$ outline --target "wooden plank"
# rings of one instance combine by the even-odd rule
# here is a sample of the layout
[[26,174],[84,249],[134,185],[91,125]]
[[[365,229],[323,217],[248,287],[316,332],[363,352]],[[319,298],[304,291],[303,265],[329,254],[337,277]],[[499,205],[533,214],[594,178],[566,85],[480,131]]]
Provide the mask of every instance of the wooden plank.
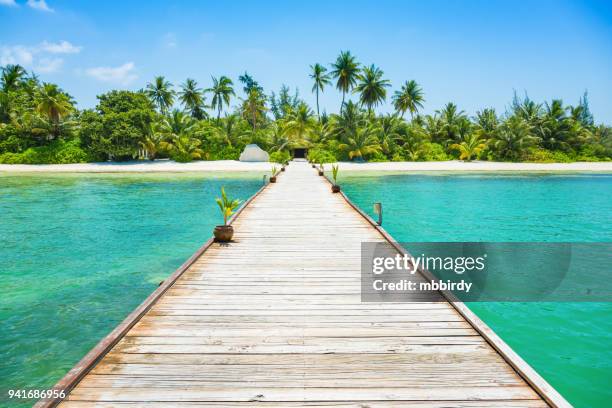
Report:
[[441,294],[418,296],[408,303],[361,303],[361,241],[382,242],[389,238],[352,208],[343,195],[331,194],[327,182],[304,163],[292,163],[277,183],[262,191],[234,220],[235,241],[226,245],[211,244],[205,255],[195,258],[176,280],[131,325],[80,381],[61,405],[66,407],[145,406],[282,406],[389,407],[409,405],[419,407],[540,407],[548,405],[467,317]]

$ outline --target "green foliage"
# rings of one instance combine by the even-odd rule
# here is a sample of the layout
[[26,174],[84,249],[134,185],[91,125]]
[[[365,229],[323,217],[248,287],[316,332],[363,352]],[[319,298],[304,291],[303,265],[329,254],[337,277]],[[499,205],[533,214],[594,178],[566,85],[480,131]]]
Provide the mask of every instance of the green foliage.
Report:
[[89,156],[79,145],[79,141],[75,139],[71,141],[56,140],[46,146],[32,147],[21,153],[5,153],[0,155],[0,163],[9,164],[66,164],[87,162],[91,160]]
[[326,150],[316,148],[309,150],[308,155],[309,160],[315,163],[333,163],[338,161],[336,157],[332,151]]
[[[270,95],[246,72],[239,77],[245,93],[239,104],[230,104],[235,94],[232,80],[224,76],[212,78],[212,87],[202,90],[194,79],[186,79],[177,94],[165,77],[156,77],[144,90],[136,92],[114,90],[98,96],[97,109],[78,111],[72,97],[55,84],[43,83],[16,64],[0,68],[0,154],[4,163],[62,163],[66,162],[170,158],[179,161],[204,160],[237,160],[245,145],[253,143],[270,152],[272,162],[284,163],[290,159],[288,149],[308,147],[310,160],[319,163],[353,160],[388,161],[431,161],[455,159],[555,162],[612,160],[612,128],[602,124],[596,125],[589,106],[586,92],[573,107],[558,100],[538,104],[527,97],[514,97],[506,113],[500,114],[489,108],[479,110],[472,118],[451,101],[431,115],[418,114],[424,106],[424,92],[415,80],[407,81],[392,95],[395,114],[377,115],[373,108],[386,101],[389,84],[381,70],[373,65],[363,67],[349,51],[341,52],[330,68],[317,63],[311,66],[312,91],[316,94],[316,112],[284,84],[279,93]],[[319,112],[318,94],[327,90],[332,82],[342,94],[342,104],[338,113]],[[353,91],[360,101],[356,103],[346,96]],[[175,101],[184,109],[171,111]],[[206,96],[210,97],[210,107],[206,103]]]
[[279,163],[283,164],[289,161],[291,157],[288,151],[276,151],[271,153],[269,158],[270,162]]
[[153,131],[152,127],[156,116],[151,103],[142,92],[112,91],[98,97],[99,101],[97,111],[85,110],[81,116],[80,138],[84,148],[90,151],[93,156],[100,160],[108,159],[115,160],[128,160],[134,158],[141,147],[141,142]]

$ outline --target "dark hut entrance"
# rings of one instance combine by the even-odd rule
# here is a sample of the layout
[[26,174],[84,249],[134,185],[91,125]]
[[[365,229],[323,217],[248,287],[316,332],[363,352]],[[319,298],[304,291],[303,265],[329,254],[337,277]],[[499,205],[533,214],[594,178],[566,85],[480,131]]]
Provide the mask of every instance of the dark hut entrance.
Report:
[[308,149],[306,148],[296,148],[294,149],[293,150],[293,158],[296,159],[304,159],[307,157],[307,153]]

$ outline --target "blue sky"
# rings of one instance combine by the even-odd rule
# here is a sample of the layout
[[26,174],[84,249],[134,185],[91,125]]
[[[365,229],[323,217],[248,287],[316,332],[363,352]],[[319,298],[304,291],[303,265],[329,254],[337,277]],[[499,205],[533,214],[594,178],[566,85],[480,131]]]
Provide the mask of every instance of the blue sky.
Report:
[[[515,90],[539,101],[560,98],[567,103],[575,104],[586,89],[589,93],[591,108],[598,122],[612,123],[612,3],[605,1],[383,1],[310,1],[306,2],[202,1],[159,1],[137,2],[37,0],[0,0],[0,64],[21,63],[39,73],[41,79],[58,83],[77,99],[80,108],[96,106],[96,95],[113,88],[140,89],[156,75],[163,74],[176,85],[193,76],[204,88],[210,86],[210,76],[227,75],[235,81],[246,69],[267,91],[278,90],[283,83],[298,89],[305,100],[314,106],[308,66],[316,62],[330,64],[341,50],[350,50],[364,65],[373,63],[382,68],[393,86],[391,93],[406,80],[414,79],[422,85],[426,96],[425,113],[431,113],[450,100],[471,115],[485,107],[493,107],[503,113]],[[321,97],[321,107],[329,112],[338,111],[340,94],[330,87]],[[377,109],[383,113],[391,108],[388,104]]]

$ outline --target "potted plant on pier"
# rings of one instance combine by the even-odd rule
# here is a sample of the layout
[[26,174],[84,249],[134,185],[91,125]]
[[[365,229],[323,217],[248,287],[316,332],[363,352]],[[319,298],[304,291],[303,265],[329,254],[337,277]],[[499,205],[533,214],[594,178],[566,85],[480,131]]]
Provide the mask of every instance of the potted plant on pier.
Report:
[[279,172],[278,168],[275,166],[273,166],[271,172],[270,182],[272,183],[276,183],[277,176]]
[[219,225],[215,227],[213,232],[216,242],[228,242],[232,239],[234,231],[232,226],[228,224],[228,220],[233,214],[235,209],[238,208],[241,203],[239,199],[232,200],[228,198],[223,187],[221,189],[221,198],[216,198],[216,201],[222,213],[224,221],[224,225]]
[[340,191],[340,187],[337,183],[337,179],[339,168],[340,167],[336,164],[337,165],[332,165],[332,173],[333,183],[331,189],[332,189],[332,193],[339,193]]
[[319,163],[319,167],[318,174],[319,176],[323,176],[324,174],[324,168],[323,163]]

